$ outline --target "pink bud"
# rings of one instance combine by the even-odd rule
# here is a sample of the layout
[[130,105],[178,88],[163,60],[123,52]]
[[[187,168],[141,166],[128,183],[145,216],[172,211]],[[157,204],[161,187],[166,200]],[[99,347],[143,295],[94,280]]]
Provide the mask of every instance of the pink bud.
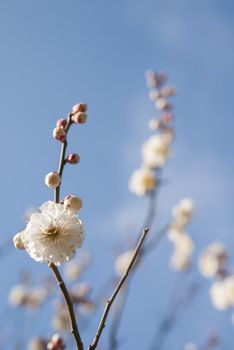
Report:
[[64,128],[67,126],[67,120],[62,118],[58,120],[57,119],[56,127],[59,128],[61,127]]
[[71,164],[76,164],[80,162],[80,156],[78,154],[74,153],[70,154],[69,154],[66,159],[67,162]]
[[72,121],[78,124],[82,124],[86,122],[87,120],[87,114],[83,112],[79,112],[75,114],[72,117]]
[[61,142],[65,142],[66,140],[66,130],[62,127],[56,127],[53,131],[53,137],[57,140]]
[[168,124],[172,122],[173,120],[173,114],[168,112],[169,113],[166,113],[162,114],[161,119],[165,124]]
[[72,114],[75,114],[79,112],[86,112],[87,110],[87,104],[83,103],[79,103],[75,105],[74,105],[72,109]]

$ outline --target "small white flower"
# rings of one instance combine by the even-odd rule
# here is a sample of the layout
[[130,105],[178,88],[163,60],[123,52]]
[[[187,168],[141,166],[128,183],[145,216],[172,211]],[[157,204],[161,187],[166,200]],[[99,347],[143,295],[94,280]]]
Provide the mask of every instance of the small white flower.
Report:
[[182,228],[188,224],[191,219],[194,212],[194,204],[191,198],[183,198],[172,210],[172,215],[174,219],[172,226],[176,227],[181,229]]
[[225,280],[221,280],[223,281],[218,281],[213,284],[210,289],[210,296],[213,304],[215,308],[216,308],[219,310],[225,310],[230,306],[230,302],[228,292],[227,286]]
[[169,156],[170,152],[170,145],[165,139],[162,135],[153,135],[144,143],[142,147],[142,151],[143,161],[145,165],[150,167],[151,168],[155,168],[164,166]]
[[26,250],[33,259],[40,262],[52,263],[56,265],[59,265],[69,260],[75,253],[76,248],[81,246],[84,238],[83,226],[81,222],[76,216],[74,211],[66,210],[62,204],[51,202],[53,201],[47,201],[40,207],[38,212],[31,214],[27,225],[21,236],[23,242]]
[[190,258],[186,255],[180,254],[180,253],[176,251],[171,255],[170,265],[174,270],[179,271],[183,271],[187,270],[191,263]]
[[143,167],[141,167],[141,168],[133,172],[129,182],[129,187],[130,191],[131,191],[139,196],[143,196],[152,190],[156,185],[156,180],[153,173],[150,169]]
[[204,250],[199,259],[199,268],[201,273],[204,277],[211,278],[215,276],[218,272],[225,269],[226,264],[228,256],[227,257],[227,252],[225,248],[222,243],[218,242],[214,242]]
[[17,306],[24,305],[27,298],[28,292],[26,287],[22,284],[17,284],[19,285],[16,285],[11,289],[8,297],[9,301],[12,305]]

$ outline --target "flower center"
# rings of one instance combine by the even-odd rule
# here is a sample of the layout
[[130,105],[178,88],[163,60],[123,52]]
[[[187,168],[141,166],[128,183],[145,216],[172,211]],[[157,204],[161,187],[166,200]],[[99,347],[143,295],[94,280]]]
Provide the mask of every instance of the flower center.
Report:
[[49,226],[44,232],[46,235],[51,236],[53,237],[58,235],[59,231],[58,233],[58,227],[54,226]]

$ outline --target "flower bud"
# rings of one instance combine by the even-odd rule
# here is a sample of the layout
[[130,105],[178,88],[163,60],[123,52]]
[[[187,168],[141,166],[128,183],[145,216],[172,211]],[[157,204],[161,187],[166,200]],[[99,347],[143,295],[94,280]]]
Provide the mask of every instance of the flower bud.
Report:
[[71,164],[76,164],[80,162],[80,156],[77,154],[75,153],[71,153],[73,154],[69,154],[66,158],[66,162],[67,162]]
[[173,114],[169,112],[167,113],[163,113],[161,117],[161,120],[166,124],[168,124],[172,122],[173,120]]
[[79,112],[86,112],[87,110],[87,104],[83,103],[79,103],[75,105],[74,105],[72,109],[72,114],[75,114]]
[[176,89],[175,87],[165,86],[161,88],[160,93],[163,97],[167,97],[172,96],[176,93]]
[[56,127],[53,131],[53,137],[57,140],[61,142],[65,142],[66,140],[66,131],[63,127],[59,126],[61,127]]
[[82,207],[82,202],[81,198],[78,197],[74,195],[67,195],[63,201],[63,202],[65,209],[70,209],[75,211],[79,211]]
[[161,125],[160,126],[160,121],[156,119],[152,119],[150,120],[148,125],[151,130],[156,130],[160,129]]
[[75,114],[72,117],[72,121],[76,123],[77,124],[82,124],[86,122],[87,120],[87,114],[83,112],[79,112]]
[[21,238],[21,232],[17,233],[13,238],[13,242],[16,249],[24,250],[25,249],[24,244]]
[[59,186],[61,182],[61,178],[59,174],[56,172],[51,172],[47,174],[45,178],[45,183],[48,187],[53,188],[55,188]]
[[164,110],[167,106],[167,102],[166,99],[165,99],[161,97],[157,99],[155,103],[156,108],[160,110]]
[[57,119],[56,127],[58,128],[62,128],[60,127],[65,128],[67,125],[67,120],[62,118],[58,120]]

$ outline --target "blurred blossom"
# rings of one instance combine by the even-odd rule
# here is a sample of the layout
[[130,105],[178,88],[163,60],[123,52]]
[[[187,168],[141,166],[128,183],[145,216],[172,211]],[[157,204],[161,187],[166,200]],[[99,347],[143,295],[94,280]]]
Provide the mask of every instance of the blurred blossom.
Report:
[[115,263],[115,270],[118,277],[122,277],[122,276],[126,271],[133,256],[134,252],[134,250],[128,250],[117,257]]
[[179,271],[184,271],[188,269],[190,267],[191,263],[190,256],[185,254],[181,254],[180,251],[175,250],[171,256],[170,265],[174,270]]
[[187,343],[186,345],[185,343],[184,350],[198,350],[198,347],[193,343]]
[[172,210],[172,222],[169,229],[168,237],[173,244],[174,248],[173,254],[170,263],[171,267],[177,271],[183,271],[190,267],[191,263],[191,257],[194,247],[194,243],[192,239],[184,230],[185,226],[187,226],[191,219],[194,211],[194,206],[193,201],[189,198],[183,198]]
[[228,255],[226,249],[221,242],[214,242],[203,251],[199,259],[199,268],[202,275],[209,278],[215,277],[215,275],[225,270],[228,257]]
[[24,285],[20,284],[15,286],[11,289],[11,290],[9,294],[9,301],[12,305],[17,306],[24,306],[28,308],[29,309],[35,309],[37,308],[44,302],[48,295],[46,288],[41,287],[33,288],[29,288]]
[[166,142],[165,138],[161,135],[153,135],[144,143],[142,147],[142,151],[143,161],[145,165],[151,168],[159,168],[163,166],[166,162],[170,154],[170,143]]
[[80,264],[76,261],[70,261],[72,262],[68,262],[65,267],[65,273],[66,277],[70,279],[72,281],[76,281],[79,277],[82,271]]
[[194,204],[191,198],[183,198],[172,210],[172,215],[174,219],[175,226],[178,225],[179,227],[183,227],[187,225],[190,221],[194,212]]
[[157,183],[157,180],[156,180],[153,172],[149,169],[145,167],[141,167],[140,169],[134,171],[130,179],[129,184],[129,190],[139,196],[143,196],[154,189]]
[[64,304],[60,304],[60,303],[56,305],[56,307],[53,318],[52,319],[52,324],[53,328],[57,331],[63,332],[67,332],[70,328],[70,318],[68,313],[67,308]]
[[31,339],[28,345],[28,350],[47,350],[46,343],[48,343],[44,340],[39,338],[34,338],[32,339]]

